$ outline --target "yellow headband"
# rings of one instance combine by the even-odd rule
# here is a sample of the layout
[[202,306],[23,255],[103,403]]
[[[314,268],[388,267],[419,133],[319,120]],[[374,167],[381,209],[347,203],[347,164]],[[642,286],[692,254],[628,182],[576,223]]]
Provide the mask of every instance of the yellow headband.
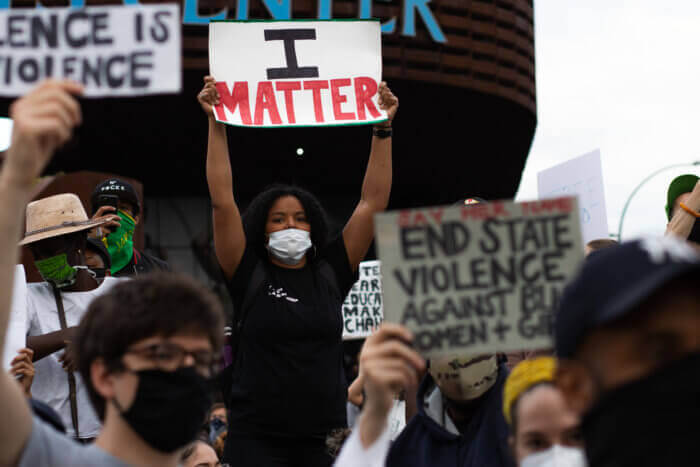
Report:
[[556,360],[551,357],[538,357],[538,358],[522,361],[515,366],[510,373],[505,383],[503,399],[503,410],[504,416],[508,424],[512,425],[511,409],[516,400],[526,391],[531,387],[542,382],[553,382],[556,368]]

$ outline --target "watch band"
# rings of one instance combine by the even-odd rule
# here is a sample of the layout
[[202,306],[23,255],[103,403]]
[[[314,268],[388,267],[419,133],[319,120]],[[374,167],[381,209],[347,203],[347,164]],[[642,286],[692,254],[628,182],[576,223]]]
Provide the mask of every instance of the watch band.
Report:
[[387,138],[392,136],[392,128],[390,127],[383,128],[381,127],[374,127],[373,130],[373,135],[381,139]]

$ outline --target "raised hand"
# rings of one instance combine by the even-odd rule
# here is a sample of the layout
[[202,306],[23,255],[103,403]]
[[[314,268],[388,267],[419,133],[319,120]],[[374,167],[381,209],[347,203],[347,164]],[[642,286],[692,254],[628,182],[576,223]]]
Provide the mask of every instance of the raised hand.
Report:
[[28,396],[30,396],[30,391],[33,380],[35,374],[35,370],[32,362],[34,351],[28,348],[23,348],[19,350],[18,354],[11,362],[10,374],[16,378],[17,378],[24,392]]
[[399,105],[399,101],[397,97],[392,93],[386,82],[382,81],[379,86],[378,91],[378,101],[380,108],[387,112],[388,120],[389,126],[394,119]]
[[105,205],[99,208],[92,217],[91,220],[107,220],[108,222],[90,230],[88,235],[92,238],[96,238],[100,239],[117,229],[120,225],[121,217],[116,214],[116,207]]
[[363,378],[365,395],[364,408],[385,416],[392,407],[394,395],[409,386],[414,386],[418,384],[418,375],[425,367],[425,361],[409,346],[413,338],[410,332],[405,327],[390,323],[383,323],[373,335],[368,338],[363,347],[360,357],[360,377]]
[[57,148],[72,138],[73,129],[83,121],[80,106],[74,96],[82,94],[82,85],[73,82],[49,80],[44,82],[29,93],[15,101],[10,108],[10,116],[13,120],[12,142],[7,154],[3,170],[10,180],[26,185],[31,183],[42,171]]
[[216,80],[211,76],[204,76],[204,87],[197,96],[197,98],[203,110],[209,117],[214,118],[213,111],[213,107],[219,104],[220,96],[215,86]]

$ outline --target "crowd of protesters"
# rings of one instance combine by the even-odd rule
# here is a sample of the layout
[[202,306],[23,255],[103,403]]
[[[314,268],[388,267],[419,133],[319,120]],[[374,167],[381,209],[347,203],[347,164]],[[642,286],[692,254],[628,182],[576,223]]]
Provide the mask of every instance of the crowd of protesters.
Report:
[[[554,318],[554,348],[528,352],[525,359],[502,353],[450,355],[425,361],[412,347],[413,334],[401,325],[384,322],[363,344],[354,371],[348,369],[342,338],[341,305],[374,238],[374,215],[387,207],[392,184],[392,124],[399,102],[384,82],[378,90],[379,104],[389,117],[374,127],[369,158],[357,206],[341,232],[331,233],[320,200],[298,186],[275,185],[259,194],[242,215],[236,202],[226,130],[212,115],[219,98],[213,77],[206,77],[198,100],[209,122],[206,171],[213,212],[215,253],[234,306],[234,315],[225,317],[219,298],[195,280],[171,271],[167,263],[135,248],[132,235],[142,216],[142,201],[131,184],[115,177],[94,187],[91,218],[77,195],[66,193],[31,201],[34,181],[81,120],[80,85],[62,81],[46,82],[12,104],[13,135],[0,172],[0,312],[0,348],[4,348],[12,298],[12,286],[19,245],[28,245],[43,281],[27,285],[25,310],[27,322],[26,347],[11,359],[11,370],[0,375],[0,465],[41,466],[160,466],[321,467],[338,466],[541,467],[696,466],[700,386],[700,182],[694,174],[676,178],[667,190],[667,236],[620,243],[602,238],[586,245],[586,259],[563,293]],[[224,368],[223,345],[231,346],[232,362]],[[232,330],[226,343],[224,329],[228,320]]]

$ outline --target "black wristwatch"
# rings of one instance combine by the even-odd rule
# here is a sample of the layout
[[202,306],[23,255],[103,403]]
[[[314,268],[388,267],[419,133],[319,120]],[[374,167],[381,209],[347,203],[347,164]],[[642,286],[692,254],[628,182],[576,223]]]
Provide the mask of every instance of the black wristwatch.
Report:
[[373,127],[373,135],[381,139],[387,138],[392,136],[392,128],[390,127]]

